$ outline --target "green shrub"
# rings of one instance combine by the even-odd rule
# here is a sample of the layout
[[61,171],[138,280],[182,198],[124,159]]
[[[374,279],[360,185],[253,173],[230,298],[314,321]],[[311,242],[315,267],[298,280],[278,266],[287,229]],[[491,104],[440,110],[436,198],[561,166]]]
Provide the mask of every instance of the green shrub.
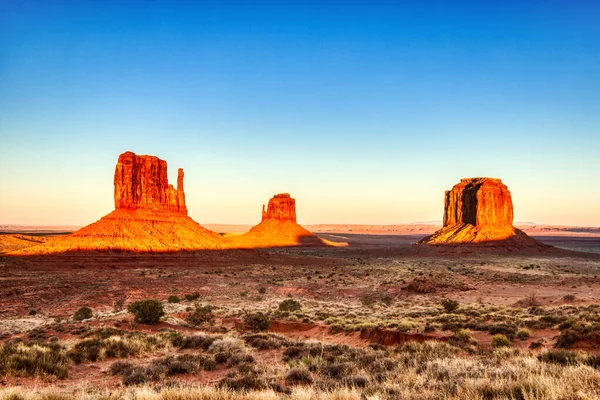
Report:
[[498,324],[489,327],[489,333],[493,335],[500,334],[507,336],[508,338],[512,340],[513,339],[517,332],[517,327],[512,325],[506,324]]
[[287,299],[282,301],[279,305],[279,310],[282,311],[286,311],[290,312],[297,311],[301,309],[301,304],[297,301],[293,299]]
[[377,301],[377,297],[375,294],[371,293],[366,293],[368,294],[363,294],[360,298],[362,305],[366,307],[370,307],[374,306]]
[[213,312],[213,307],[209,305],[203,306],[198,303],[195,307],[188,315],[186,319],[187,322],[193,325],[207,325],[212,326],[215,322],[215,318]]
[[588,355],[584,362],[587,365],[596,369],[600,369],[600,355],[596,355]]
[[441,299],[441,304],[447,313],[451,313],[455,311],[459,306],[459,302],[458,301],[446,298]]
[[579,362],[579,357],[575,352],[563,350],[549,350],[538,355],[538,359],[543,362],[551,363],[560,365],[564,366],[571,365],[577,365]]
[[135,321],[146,324],[154,324],[158,323],[161,317],[165,315],[162,304],[159,301],[151,299],[146,299],[133,302],[128,307],[128,311],[135,315]]
[[288,371],[285,380],[288,385],[311,384],[313,381],[310,371],[304,368],[293,368]]
[[510,341],[505,335],[501,334],[497,334],[492,337],[491,346],[495,348],[504,347],[508,347],[512,346]]
[[87,319],[92,318],[93,314],[92,310],[88,307],[83,307],[79,308],[75,313],[73,317],[74,321],[81,321]]
[[271,315],[261,312],[256,312],[254,313],[246,313],[243,318],[243,323],[245,328],[255,332],[264,331],[268,330],[270,326],[271,322]]
[[168,303],[178,303],[180,302],[180,298],[179,297],[175,295],[172,295],[168,297]]
[[454,333],[454,334],[450,339],[450,343],[453,344],[466,344],[470,343],[472,336],[471,337],[471,332],[467,329],[461,329]]
[[37,311],[33,309],[32,308],[29,312],[29,315],[32,316],[33,316],[37,314]]
[[200,296],[200,294],[199,292],[195,292],[190,294],[185,294],[185,296],[184,296],[186,300],[191,301],[197,300]]
[[531,333],[528,329],[522,328],[517,331],[516,335],[520,340],[524,340],[528,339],[531,335]]
[[561,332],[557,339],[555,347],[560,348],[569,348],[573,346],[577,341],[579,338],[577,333],[569,329],[568,329]]

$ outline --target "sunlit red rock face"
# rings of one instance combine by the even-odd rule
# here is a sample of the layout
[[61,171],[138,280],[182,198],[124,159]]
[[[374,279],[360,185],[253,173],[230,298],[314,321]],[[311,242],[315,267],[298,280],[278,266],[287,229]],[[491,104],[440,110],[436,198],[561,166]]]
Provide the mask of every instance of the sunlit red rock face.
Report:
[[285,193],[274,195],[269,201],[265,211],[265,204],[262,210],[262,219],[261,223],[255,226],[247,233],[243,235],[231,237],[236,246],[244,248],[273,247],[298,246],[313,246],[344,245],[346,244],[335,243],[321,239],[301,226],[296,222],[296,202],[290,195]]
[[521,231],[513,227],[513,207],[511,195],[506,185],[502,183],[500,179],[488,178],[464,178],[450,190],[445,193],[444,227],[432,235],[421,240],[419,244],[449,244],[472,243],[486,243],[496,245],[525,246],[537,246],[542,244]]
[[126,152],[120,155],[115,169],[114,182],[114,198],[116,210],[123,209],[131,210],[144,209],[171,211],[187,215],[187,209],[185,205],[185,197],[183,189],[183,168],[178,170],[177,190],[168,183],[167,172],[167,162],[154,156],[144,155],[139,156],[131,152]]
[[77,251],[96,251],[168,252],[184,250],[220,249],[230,247],[230,243],[219,235],[204,228],[188,217],[183,189],[183,170],[179,169],[177,189],[168,183],[166,162],[156,157],[145,155],[139,156],[131,152],[120,154],[115,170],[114,187],[115,210],[94,223],[85,227],[70,235],[50,240],[42,245],[27,248],[16,253],[21,255],[34,254],[44,254]]
[[262,217],[261,222],[267,220],[290,221],[296,224],[296,207],[295,200],[287,192],[282,194],[278,194],[271,198],[268,203],[267,210],[263,204]]

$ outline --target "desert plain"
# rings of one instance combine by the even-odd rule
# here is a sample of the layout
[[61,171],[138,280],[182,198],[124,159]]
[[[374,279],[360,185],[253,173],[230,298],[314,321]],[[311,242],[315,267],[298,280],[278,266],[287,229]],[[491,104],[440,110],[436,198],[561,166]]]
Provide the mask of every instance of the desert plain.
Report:
[[[195,398],[393,398],[420,399],[451,398],[596,398],[600,389],[600,378],[595,362],[599,359],[600,237],[588,233],[534,237],[557,248],[538,252],[443,248],[419,248],[415,244],[423,234],[364,234],[339,226],[330,233],[317,232],[322,239],[348,242],[348,247],[291,247],[260,249],[180,252],[160,254],[98,253],[3,256],[0,260],[0,319],[3,396],[139,397],[191,396]],[[162,302],[165,314],[158,324],[138,323],[127,309],[127,303],[152,298]],[[53,232],[4,232],[0,237],[4,252],[47,239]],[[42,365],[8,365],[10,347],[37,359]],[[90,317],[79,321],[74,314],[84,306],[92,310]]]

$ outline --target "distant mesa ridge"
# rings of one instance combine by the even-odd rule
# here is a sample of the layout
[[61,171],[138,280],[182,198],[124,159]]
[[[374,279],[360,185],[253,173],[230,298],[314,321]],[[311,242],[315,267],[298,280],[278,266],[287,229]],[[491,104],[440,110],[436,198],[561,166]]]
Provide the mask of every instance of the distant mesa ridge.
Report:
[[545,246],[514,227],[513,222],[514,215],[512,199],[510,192],[500,179],[483,177],[464,178],[450,190],[445,192],[444,205],[443,227],[432,235],[423,239],[417,243],[436,245],[440,244],[483,243],[501,246],[522,247],[536,247]]

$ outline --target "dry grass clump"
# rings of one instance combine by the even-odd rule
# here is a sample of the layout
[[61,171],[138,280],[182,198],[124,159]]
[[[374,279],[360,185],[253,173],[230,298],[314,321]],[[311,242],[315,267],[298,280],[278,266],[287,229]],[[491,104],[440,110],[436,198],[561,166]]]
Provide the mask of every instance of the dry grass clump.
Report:
[[39,343],[25,343],[13,344],[5,343],[0,346],[0,376],[5,375],[32,377],[39,377],[54,376],[61,379],[68,377],[68,369],[69,361],[65,349],[57,344],[51,345],[47,345]]
[[135,366],[129,362],[118,361],[112,364],[110,370],[111,374],[122,376],[123,384],[127,385],[142,384],[150,382],[155,382],[174,375],[185,374],[192,374],[202,370],[210,371],[215,369],[216,365],[214,358],[201,355],[185,354],[170,356],[154,360],[149,366]]
[[183,339],[180,334],[173,332],[163,332],[156,335],[149,335],[137,332],[129,332],[111,328],[103,328],[105,329],[94,330],[83,335],[84,339],[75,344],[68,353],[69,357],[76,363],[87,361],[93,362],[110,358],[125,358],[167,349],[180,343]]
[[255,333],[253,334],[248,334],[243,336],[244,341],[250,346],[259,350],[278,349],[283,347],[287,347],[295,343],[282,336],[271,333]]

